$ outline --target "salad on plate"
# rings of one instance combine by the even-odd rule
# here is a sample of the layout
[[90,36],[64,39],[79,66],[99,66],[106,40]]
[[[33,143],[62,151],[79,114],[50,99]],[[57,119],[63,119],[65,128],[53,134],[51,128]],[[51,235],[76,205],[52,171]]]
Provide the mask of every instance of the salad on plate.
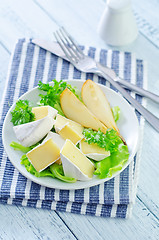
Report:
[[67,82],[61,80],[60,82],[53,80],[53,84],[39,82],[38,87],[40,91],[40,100],[34,107],[31,101],[21,99],[17,101],[15,107],[11,113],[11,120],[17,141],[13,141],[9,144],[14,150],[23,152],[21,159],[21,164],[24,165],[27,171],[36,177],[48,177],[55,178],[68,183],[73,183],[77,181],[90,181],[95,174],[99,179],[111,178],[113,174],[121,170],[129,158],[129,152],[128,147],[124,139],[121,135],[116,123],[120,117],[120,108],[117,106],[111,107],[105,95],[99,85],[91,80],[85,81],[80,92],[77,88],[72,86]]

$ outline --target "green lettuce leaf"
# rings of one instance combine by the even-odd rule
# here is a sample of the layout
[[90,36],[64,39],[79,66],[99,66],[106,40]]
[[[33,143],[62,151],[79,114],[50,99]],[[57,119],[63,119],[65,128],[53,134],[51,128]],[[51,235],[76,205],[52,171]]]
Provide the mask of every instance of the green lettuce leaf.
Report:
[[58,178],[58,179],[63,181],[66,182],[71,183],[76,182],[76,179],[72,178],[71,178],[64,176],[63,168],[62,165],[58,165],[57,163],[52,164],[52,165],[40,172],[36,171],[36,170],[33,166],[28,159],[26,155],[23,155],[21,158],[21,164],[25,166],[26,170],[33,175],[37,177],[47,177]]
[[114,106],[112,109],[113,116],[116,123],[119,119],[120,117],[120,110],[119,106]]
[[121,170],[124,165],[127,161],[129,157],[129,153],[128,148],[124,143],[120,143],[115,151],[108,157],[98,162],[94,162],[96,169],[94,173],[94,174],[100,176],[98,177],[102,179],[108,177],[110,177],[115,173]]

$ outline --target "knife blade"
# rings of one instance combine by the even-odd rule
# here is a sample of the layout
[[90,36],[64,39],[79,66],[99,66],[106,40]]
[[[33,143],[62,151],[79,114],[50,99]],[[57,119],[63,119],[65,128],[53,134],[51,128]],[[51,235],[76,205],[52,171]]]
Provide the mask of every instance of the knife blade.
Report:
[[[43,39],[32,39],[32,43],[33,43],[46,50],[68,61],[69,61],[65,55],[63,51],[57,42],[53,41],[51,41]],[[159,96],[151,92],[137,86],[126,81],[127,80],[121,79],[118,75],[117,78],[113,80],[115,80],[119,83],[124,87],[130,90],[132,90],[139,94],[140,95],[148,98],[156,102],[157,103],[159,103]],[[104,66],[100,63],[101,66],[107,70],[108,70],[108,68]],[[98,74],[99,76],[101,75],[99,74]]]

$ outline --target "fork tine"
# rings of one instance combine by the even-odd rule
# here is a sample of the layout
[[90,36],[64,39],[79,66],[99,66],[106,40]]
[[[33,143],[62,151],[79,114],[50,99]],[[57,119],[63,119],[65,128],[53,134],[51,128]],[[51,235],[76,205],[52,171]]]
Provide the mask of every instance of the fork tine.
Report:
[[64,41],[62,37],[60,35],[58,31],[57,30],[55,34],[54,32],[54,35],[57,41],[62,49],[69,60],[71,60],[72,63],[74,61],[77,62],[77,58],[76,55],[73,54],[70,49]]
[[67,43],[70,48],[71,51],[79,58],[81,58],[81,54],[79,53],[80,52],[74,49],[74,44],[72,47],[72,43],[66,34],[63,30],[61,26],[61,28],[59,30],[61,34]]
[[66,30],[63,26],[61,28],[65,34],[69,39],[78,52],[84,57],[84,54],[82,50],[80,49],[71,36]]

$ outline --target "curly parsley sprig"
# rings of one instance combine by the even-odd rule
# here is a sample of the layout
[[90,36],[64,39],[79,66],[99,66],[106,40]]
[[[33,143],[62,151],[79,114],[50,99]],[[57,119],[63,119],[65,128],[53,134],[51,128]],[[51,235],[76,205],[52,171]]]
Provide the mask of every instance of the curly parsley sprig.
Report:
[[91,128],[87,129],[86,128],[83,130],[83,134],[85,137],[85,141],[89,144],[93,143],[98,145],[100,147],[105,149],[106,151],[115,152],[119,144],[123,142],[122,141],[118,135],[118,134],[115,130],[111,129],[107,129],[106,133],[104,134],[100,129],[97,131],[90,129]]
[[27,100],[18,100],[16,103],[15,109],[11,112],[12,117],[11,122],[12,122],[14,126],[26,123],[31,122],[35,120],[35,116],[33,112],[32,114],[32,109],[29,105],[29,101]]
[[60,96],[63,91],[67,88],[71,91],[80,99],[82,99],[81,98],[75,87],[73,87],[69,84],[66,82],[62,81],[62,80],[58,82],[57,80],[53,80],[54,84],[53,86],[47,83],[48,84],[43,83],[40,81],[38,85],[39,89],[44,91],[47,93],[38,95],[41,97],[40,102],[40,104],[45,105],[49,105],[57,110],[59,114],[64,115],[64,114],[61,107],[60,102]]

